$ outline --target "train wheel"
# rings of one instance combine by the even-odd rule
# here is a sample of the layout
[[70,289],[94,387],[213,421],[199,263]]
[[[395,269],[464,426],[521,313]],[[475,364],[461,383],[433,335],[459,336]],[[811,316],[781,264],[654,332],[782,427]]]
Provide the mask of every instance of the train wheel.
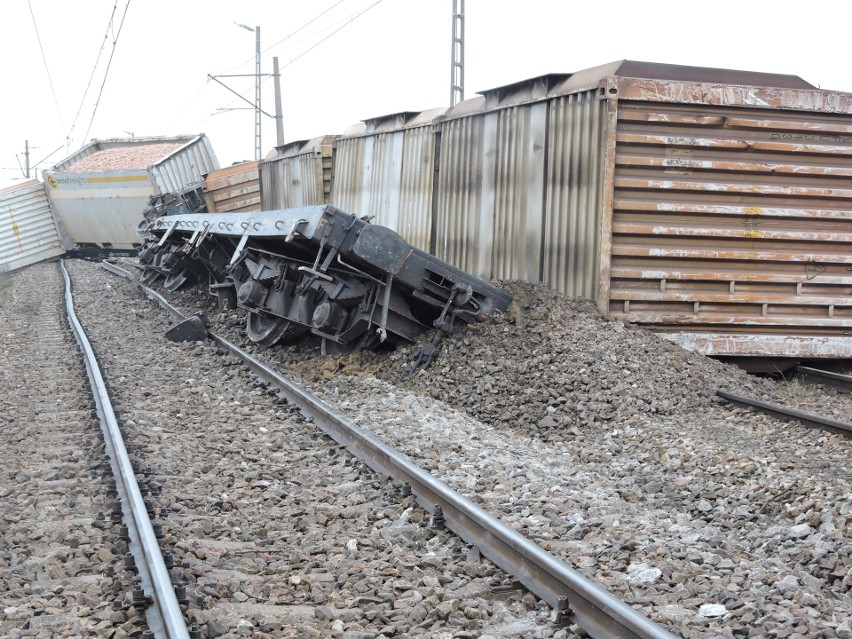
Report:
[[159,272],[151,268],[145,268],[142,273],[140,280],[144,285],[150,285],[154,283],[161,275]]
[[166,279],[164,287],[167,291],[172,292],[177,291],[188,283],[189,283],[192,278],[192,273],[184,268],[185,269],[180,269],[176,272],[170,272]]
[[250,311],[247,316],[246,333],[251,341],[263,347],[269,347],[284,339],[289,339],[298,335],[300,331],[298,325],[293,325],[290,321],[280,317]]

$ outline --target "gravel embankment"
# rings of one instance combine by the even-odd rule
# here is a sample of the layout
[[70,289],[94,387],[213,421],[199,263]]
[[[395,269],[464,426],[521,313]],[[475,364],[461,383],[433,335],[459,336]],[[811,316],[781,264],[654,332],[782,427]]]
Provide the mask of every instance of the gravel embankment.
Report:
[[[367,353],[341,358],[319,358],[315,342],[272,349],[262,355],[390,443],[593,578],[683,637],[852,637],[852,473],[850,440],[723,405],[714,394],[721,387],[848,420],[852,414],[850,397],[815,386],[790,385],[747,375],[738,369],[683,350],[647,332],[602,319],[588,302],[570,300],[535,285],[507,282],[516,299],[509,312],[497,322],[459,329],[432,368],[410,377],[405,371],[407,352]],[[241,312],[217,314],[212,298],[196,291],[173,295],[189,311],[206,309],[218,331],[239,340],[244,320]]]
[[119,524],[110,520],[115,498],[106,495],[110,482],[103,477],[108,467],[82,361],[63,314],[61,276],[55,263],[39,265],[0,279],[0,453],[0,619],[0,637],[116,637],[138,636],[146,625],[131,604],[132,576],[121,569],[121,558],[128,548],[119,538]]

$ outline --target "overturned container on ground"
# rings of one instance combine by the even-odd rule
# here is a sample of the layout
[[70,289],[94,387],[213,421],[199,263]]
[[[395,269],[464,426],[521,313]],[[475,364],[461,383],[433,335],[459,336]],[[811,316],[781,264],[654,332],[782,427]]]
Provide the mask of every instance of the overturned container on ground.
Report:
[[143,211],[152,195],[181,192],[193,184],[200,184],[205,174],[219,168],[212,146],[204,134],[186,136],[133,138],[95,140],[43,173],[48,195],[55,212],[65,229],[71,242],[77,245],[121,249],[136,249],[143,240],[135,234],[137,227],[143,219]]
[[486,92],[453,108],[440,123],[434,241],[436,255],[480,277],[515,278],[538,281],[567,294],[595,299],[602,314],[649,328],[688,348],[713,356],[802,360],[852,357],[852,94],[821,90],[793,76],[622,61],[572,74],[549,75]]
[[65,249],[62,239],[61,229],[57,224],[43,183],[37,180],[30,180],[22,184],[0,189],[0,273],[11,271],[48,259],[62,255]]

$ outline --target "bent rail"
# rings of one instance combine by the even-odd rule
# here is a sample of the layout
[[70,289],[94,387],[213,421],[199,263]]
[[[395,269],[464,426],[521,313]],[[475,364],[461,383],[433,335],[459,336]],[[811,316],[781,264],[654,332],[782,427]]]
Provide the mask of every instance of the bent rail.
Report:
[[146,607],[146,619],[149,628],[155,636],[170,639],[189,639],[189,633],[144,502],[107,390],[92,347],[74,311],[70,277],[62,260],[60,266],[65,283],[65,303],[69,323],[82,352],[104,439],[130,537],[129,549],[133,555],[141,580],[142,589],[151,599],[152,605]]

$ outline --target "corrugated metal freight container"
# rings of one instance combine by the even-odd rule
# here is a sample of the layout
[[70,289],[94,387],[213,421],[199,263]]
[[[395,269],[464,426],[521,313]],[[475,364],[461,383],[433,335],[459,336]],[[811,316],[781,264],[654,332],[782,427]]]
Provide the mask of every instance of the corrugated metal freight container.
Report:
[[372,216],[371,221],[397,231],[411,244],[424,250],[432,250],[432,222],[434,195],[435,155],[435,124],[448,111],[444,107],[420,112],[403,112],[371,119],[351,127],[334,144],[334,164],[331,203],[342,209],[363,216]]
[[332,156],[334,136],[321,136],[313,139],[293,142],[277,148],[274,156],[261,161],[259,169],[262,210],[274,210],[318,205],[328,203],[330,198],[332,166]]
[[201,134],[192,136],[160,137],[95,140],[44,173],[49,198],[71,241],[77,244],[92,244],[107,248],[130,249],[137,247],[141,240],[135,234],[150,195],[170,192],[175,193],[203,180],[203,175],[219,168],[209,140]]
[[43,183],[35,179],[27,182],[0,190],[0,273],[13,270],[64,254],[64,249]]
[[202,189],[208,212],[245,212],[261,210],[261,201],[259,179],[259,161],[251,161],[237,164],[208,173],[204,178]]
[[436,255],[480,276],[540,281],[566,294],[596,299],[603,314],[650,328],[687,347],[712,355],[802,359],[852,356],[852,95],[818,89],[793,76],[622,61],[568,75],[549,75],[485,92],[454,107],[440,124],[439,190],[436,212]]
[[552,87],[566,78],[565,74],[551,74],[483,92],[481,96],[457,105],[440,125],[439,196],[436,217],[439,240],[435,248],[438,256],[480,276],[540,281],[544,230],[549,145],[550,105],[546,99]]

